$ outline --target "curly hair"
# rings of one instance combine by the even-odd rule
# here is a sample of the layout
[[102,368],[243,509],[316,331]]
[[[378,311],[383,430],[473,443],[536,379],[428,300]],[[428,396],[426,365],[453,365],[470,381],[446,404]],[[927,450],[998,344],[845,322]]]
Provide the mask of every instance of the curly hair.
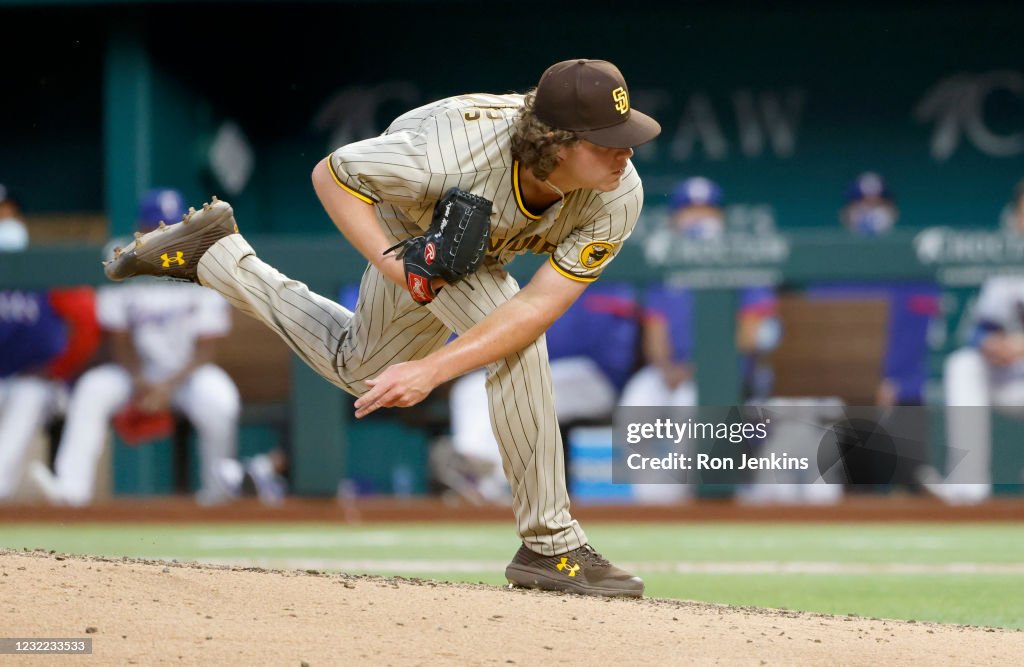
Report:
[[534,111],[535,88],[525,94],[523,109],[516,121],[512,138],[511,149],[513,158],[519,161],[522,166],[531,170],[538,179],[545,180],[558,165],[559,161],[557,153],[561,147],[575,145],[580,139],[574,132],[552,128],[537,117]]

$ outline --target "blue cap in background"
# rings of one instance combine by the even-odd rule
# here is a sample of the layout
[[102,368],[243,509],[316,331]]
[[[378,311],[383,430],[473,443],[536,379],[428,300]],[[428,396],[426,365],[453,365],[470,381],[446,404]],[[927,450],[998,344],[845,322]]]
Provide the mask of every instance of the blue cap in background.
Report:
[[848,187],[845,196],[847,203],[851,203],[874,197],[890,200],[892,200],[892,195],[885,182],[879,174],[872,172],[866,172],[859,175]]
[[670,196],[670,205],[672,209],[677,209],[692,206],[704,206],[721,207],[723,203],[723,194],[721,189],[715,182],[703,177],[692,177],[684,180],[675,186]]

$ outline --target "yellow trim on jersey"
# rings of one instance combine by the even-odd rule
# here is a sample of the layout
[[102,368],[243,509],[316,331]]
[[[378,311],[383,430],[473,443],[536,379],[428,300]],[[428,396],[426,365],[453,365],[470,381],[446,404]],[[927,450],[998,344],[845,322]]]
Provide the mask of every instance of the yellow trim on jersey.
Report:
[[357,191],[343,183],[339,178],[335,172],[331,158],[328,155],[327,160],[329,171],[337,185],[338,185],[347,192],[368,204],[374,205],[375,201],[369,197]]
[[553,255],[549,256],[549,261],[552,266],[557,272],[566,277],[575,281],[588,283],[596,281],[598,276],[586,277],[577,276],[568,272],[560,267],[555,261]]
[[532,214],[526,207],[521,192],[519,176],[520,164],[516,159],[513,164],[512,176],[513,178],[513,188],[516,202],[519,209],[526,217],[532,220],[538,220],[543,216]]

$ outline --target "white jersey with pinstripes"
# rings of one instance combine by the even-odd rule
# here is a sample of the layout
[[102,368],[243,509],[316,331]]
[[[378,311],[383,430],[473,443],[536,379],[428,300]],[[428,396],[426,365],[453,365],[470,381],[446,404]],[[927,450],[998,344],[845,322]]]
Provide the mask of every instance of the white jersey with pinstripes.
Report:
[[493,201],[488,260],[504,265],[517,255],[529,252],[550,254],[553,267],[570,279],[587,282],[595,280],[622,246],[636,224],[643,201],[642,183],[630,163],[615,191],[575,190],[543,212],[529,211],[523,199],[519,181],[521,166],[511,157],[511,139],[515,119],[522,106],[522,95],[471,94],[443,99],[400,115],[381,136],[343,146],[330,155],[329,164],[337,184],[368,203],[374,203],[378,218],[393,242],[421,234],[430,224],[435,203],[450,187],[456,187]]

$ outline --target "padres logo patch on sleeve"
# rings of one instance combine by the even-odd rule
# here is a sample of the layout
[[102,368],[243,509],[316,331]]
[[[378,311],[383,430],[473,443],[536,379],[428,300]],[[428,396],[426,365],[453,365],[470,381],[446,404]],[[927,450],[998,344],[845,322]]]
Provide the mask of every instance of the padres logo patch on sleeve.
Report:
[[584,247],[580,252],[580,263],[587,269],[592,269],[597,267],[604,263],[610,257],[614,247],[613,244],[606,242],[591,242]]

